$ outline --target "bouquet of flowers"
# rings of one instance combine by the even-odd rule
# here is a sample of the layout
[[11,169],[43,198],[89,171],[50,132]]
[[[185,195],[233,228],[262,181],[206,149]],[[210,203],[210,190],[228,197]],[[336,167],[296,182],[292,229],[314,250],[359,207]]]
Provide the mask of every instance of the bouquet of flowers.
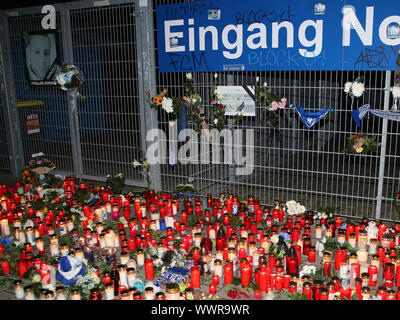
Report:
[[347,139],[347,143],[346,147],[344,151],[346,153],[353,153],[362,154],[366,153],[370,151],[374,153],[376,153],[380,145],[381,144],[376,141],[376,137],[372,136],[372,137],[361,134],[353,134],[355,135],[350,135]]
[[178,195],[181,194],[195,194],[197,192],[193,184],[187,183],[185,184],[178,184],[176,188],[176,192]]
[[365,90],[365,78],[363,75],[358,77],[358,78],[351,82],[350,81],[345,83],[344,88],[344,92],[345,92],[347,96],[351,97],[352,103],[351,105],[353,106],[354,98],[359,98],[364,94]]
[[294,200],[289,200],[291,201],[286,202],[287,211],[286,212],[290,215],[295,215],[304,213],[306,210],[305,206],[300,203],[298,203]]
[[142,172],[141,172],[144,177],[145,177],[147,184],[148,189],[150,189],[151,184],[150,169],[150,164],[147,160],[145,156],[141,153],[140,152],[140,156],[139,161],[135,159],[132,164],[133,164],[134,168],[138,168],[140,167]]
[[43,175],[49,172],[55,168],[55,164],[45,157],[44,153],[40,152],[32,155],[32,160],[29,161],[27,167],[26,165],[26,169],[31,171],[38,175]]
[[180,99],[176,97],[171,97],[173,98],[168,97],[168,90],[164,88],[161,92],[152,98],[150,96],[150,92],[148,89],[146,92],[147,98],[148,96],[147,100],[151,108],[155,110],[163,109],[166,113],[171,115],[175,119],[177,118],[177,114],[181,112],[182,110],[182,105]]
[[271,90],[265,81],[262,87],[259,86],[259,77],[257,77],[255,86],[253,86],[254,91],[256,99],[256,105],[264,107],[263,109],[263,113],[260,118],[260,123],[263,116],[266,116],[266,121],[271,128],[275,128],[278,124],[283,110],[284,110],[287,103],[287,98],[282,98]]
[[79,68],[74,65],[70,64],[65,64],[60,67],[56,75],[55,79],[57,84],[61,90],[75,93],[81,98],[79,90],[83,85],[85,81],[85,78]]
[[107,175],[106,183],[108,187],[110,187],[113,193],[116,194],[120,194],[123,187],[124,186],[125,178],[121,173],[118,174],[113,176],[109,175]]

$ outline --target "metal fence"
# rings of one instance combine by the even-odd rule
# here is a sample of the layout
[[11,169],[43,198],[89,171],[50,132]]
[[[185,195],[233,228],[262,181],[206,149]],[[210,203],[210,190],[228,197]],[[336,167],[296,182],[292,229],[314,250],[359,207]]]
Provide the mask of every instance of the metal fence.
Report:
[[[130,164],[146,147],[145,136],[155,119],[153,112],[145,102],[145,90],[150,88],[153,92],[167,88],[171,96],[183,96],[185,73],[161,73],[148,53],[157,54],[157,27],[154,20],[154,33],[151,33],[151,18],[139,4],[144,2],[111,0],[107,2],[78,1],[57,7],[62,60],[77,64],[86,76],[86,84],[82,94],[86,97],[84,102],[77,101],[53,87],[31,87],[27,84],[24,57],[23,32],[40,30],[40,9],[24,10],[24,14],[8,16],[17,101],[40,101],[24,107],[18,108],[25,159],[29,159],[32,153],[42,151],[57,164],[57,168],[84,178],[103,180],[105,175],[122,172],[133,185],[144,185],[143,176]],[[226,128],[253,129],[255,134],[255,162],[252,174],[240,177],[234,174],[235,165],[171,163],[153,167],[153,182],[161,176],[161,181],[153,184],[157,189],[174,192],[179,183],[193,182],[200,196],[222,192],[237,194],[242,200],[252,194],[264,204],[271,204],[275,200],[287,201],[295,198],[313,210],[323,207],[335,207],[343,216],[394,219],[392,201],[399,188],[400,150],[398,138],[399,123],[372,117],[362,122],[362,132],[376,136],[381,145],[377,155],[347,155],[343,153],[347,135],[358,132],[350,114],[352,108],[343,91],[344,82],[357,78],[359,73],[343,71],[262,71],[258,72],[218,72],[219,85],[253,85],[257,77],[279,95],[286,97],[290,104],[297,104],[309,111],[316,111],[330,106],[336,109],[309,131],[305,128],[292,108],[281,120],[279,132],[273,130],[259,117],[245,117],[238,125],[228,116]],[[389,72],[364,72],[366,79],[366,93],[357,105],[368,103],[374,108],[388,110],[392,103],[388,88],[393,85],[393,74]],[[214,74],[210,72],[198,72],[194,74],[194,86],[204,99],[206,116],[212,122],[212,111],[209,98]],[[27,115],[38,114],[41,132],[27,135],[25,123]],[[168,132],[169,120],[164,113],[158,112],[156,125]],[[152,0],[152,12],[154,17],[157,5],[184,2],[180,0]],[[74,102],[78,121],[74,122]],[[188,121],[188,128],[195,125]],[[262,108],[256,107],[257,115]]]
[[[287,124],[279,127],[279,133],[269,127],[265,121],[260,123],[258,117],[245,117],[239,125],[234,126],[231,119],[227,120],[227,128],[253,129],[255,133],[255,161],[253,174],[245,176],[235,176],[231,165],[163,165],[161,171],[163,188],[169,191],[174,191],[177,184],[193,181],[199,195],[216,194],[221,192],[237,194],[243,200],[251,194],[265,204],[272,204],[274,200],[287,201],[293,199],[305,204],[307,208],[314,210],[327,207],[336,208],[343,216],[394,219],[393,200],[399,190],[400,156],[400,148],[398,139],[399,123],[372,117],[363,121],[361,131],[367,134],[376,136],[381,145],[377,154],[354,155],[343,154],[347,136],[358,132],[350,113],[353,108],[368,102],[374,108],[388,110],[391,103],[388,90],[393,83],[391,72],[365,72],[366,82],[366,94],[352,107],[343,90],[344,83],[353,80],[359,76],[359,72],[337,71],[263,71],[261,72],[217,72],[220,85],[253,85],[258,77],[261,84],[266,81],[271,90],[288,99],[289,104],[297,104],[309,111],[315,111],[332,106],[335,110],[310,130],[306,129],[293,109],[280,121]],[[157,73],[157,81],[158,91],[167,88],[172,95],[182,95],[182,87],[185,77],[185,73]],[[212,112],[208,97],[212,88],[213,72],[195,72],[194,79],[196,90],[204,98],[206,116],[210,116]],[[158,5],[183,2],[188,1],[154,0],[154,14]],[[159,115],[161,127],[165,126],[167,120],[164,115]],[[256,107],[258,115],[261,108]]]
[[0,169],[8,171],[10,168],[9,158],[7,145],[6,134],[5,130],[4,121],[3,109],[4,108],[0,107]]
[[[59,90],[55,90],[54,86],[29,86],[26,64],[25,61],[25,50],[24,37],[25,33],[42,31],[41,22],[43,14],[26,14],[28,15],[9,16],[8,20],[10,35],[13,68],[15,77],[16,100],[24,106],[18,108],[25,162],[29,161],[32,154],[42,152],[57,165],[57,169],[62,171],[69,172],[73,172],[73,165],[67,102],[65,95],[60,94]],[[39,122],[39,132],[33,133],[29,133],[27,129],[26,122],[32,116],[37,117]],[[61,59],[63,59],[62,30],[58,29]],[[57,13],[57,25],[60,25],[60,17]]]

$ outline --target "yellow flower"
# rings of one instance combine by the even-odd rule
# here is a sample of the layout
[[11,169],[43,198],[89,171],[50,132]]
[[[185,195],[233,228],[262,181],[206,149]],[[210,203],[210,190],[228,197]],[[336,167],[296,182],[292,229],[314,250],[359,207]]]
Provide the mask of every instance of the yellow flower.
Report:
[[363,150],[363,148],[361,147],[357,148],[356,151],[357,153],[361,153]]
[[143,162],[144,167],[145,166],[149,166],[149,162],[146,160],[144,161]]

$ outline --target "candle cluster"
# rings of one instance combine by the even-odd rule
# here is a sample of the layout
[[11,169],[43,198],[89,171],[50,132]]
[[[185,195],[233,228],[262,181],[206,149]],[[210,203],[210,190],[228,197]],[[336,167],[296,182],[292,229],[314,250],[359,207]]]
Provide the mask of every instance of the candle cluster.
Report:
[[[40,299],[78,300],[83,298],[81,290],[68,290],[57,282],[53,274],[59,267],[57,262],[60,257],[71,256],[93,267],[89,282],[96,285],[87,287],[86,298],[94,300],[155,300],[194,299],[197,293],[207,293],[211,296],[217,296],[223,287],[237,283],[248,292],[250,299],[262,299],[278,293],[298,294],[314,300],[352,299],[372,299],[393,300],[400,299],[400,290],[395,291],[395,287],[400,287],[400,260],[396,256],[399,243],[400,225],[395,224],[390,228],[384,223],[364,219],[358,223],[344,223],[341,217],[316,219],[313,211],[300,212],[287,210],[285,202],[275,201],[273,206],[262,206],[252,195],[240,203],[238,196],[221,194],[217,199],[209,195],[204,200],[198,197],[179,199],[170,194],[147,190],[143,196],[115,195],[109,190],[82,183],[76,185],[73,178],[67,177],[62,186],[63,194],[54,198],[55,207],[44,203],[39,193],[44,187],[18,183],[11,188],[0,186],[1,211],[1,237],[12,241],[19,250],[19,256],[12,256],[0,245],[1,268],[4,276],[15,275],[21,279],[14,282],[16,299],[36,299],[32,285],[23,286],[24,275],[34,269],[42,287]],[[183,283],[168,283],[161,286],[154,285],[160,260],[170,251],[178,252],[185,257],[184,267],[190,275]],[[91,203],[77,201],[77,195],[96,195]],[[304,271],[311,266],[323,271],[320,275],[324,280],[316,279],[315,274]],[[60,244],[60,239],[67,234],[71,236],[73,244]],[[110,268],[100,273],[103,264]],[[327,247],[328,243],[337,245],[334,249]],[[114,222],[117,229],[106,226]],[[145,254],[152,248],[154,255]],[[17,268],[10,267],[13,259]],[[204,277],[210,281],[204,283]]]

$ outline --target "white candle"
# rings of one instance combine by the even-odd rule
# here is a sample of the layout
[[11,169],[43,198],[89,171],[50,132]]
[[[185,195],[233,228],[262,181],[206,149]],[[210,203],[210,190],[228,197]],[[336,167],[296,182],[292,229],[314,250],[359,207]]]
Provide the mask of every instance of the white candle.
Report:
[[209,238],[211,239],[215,239],[216,237],[215,229],[211,229],[209,232]]
[[22,229],[19,234],[18,240],[20,243],[24,243],[26,242],[26,238],[25,233]]
[[119,235],[115,235],[114,238],[114,247],[118,248],[120,246]]
[[15,283],[15,294],[17,299],[23,299],[25,295],[25,294],[24,290],[22,286],[22,282],[21,280],[17,280]]
[[114,298],[114,289],[112,284],[111,283],[107,283],[105,286],[105,290],[106,300],[113,300]]
[[121,266],[118,268],[120,280],[120,285],[122,285],[128,287],[128,285],[127,270],[125,266]]
[[359,249],[357,252],[358,260],[360,264],[366,263],[368,259],[368,252],[364,249]]
[[96,210],[95,208],[95,212],[96,222],[103,222],[103,212],[101,208],[97,208]]
[[105,246],[108,247],[114,247],[115,243],[115,235],[113,231],[111,229],[111,231],[106,233],[105,236]]
[[175,220],[173,216],[172,217],[170,216],[165,216],[165,220],[166,228],[170,227],[173,228],[174,228],[174,220]]
[[0,223],[1,224],[1,228],[2,236],[4,237],[8,237],[10,234],[10,229],[9,224],[7,219],[2,219]]
[[132,288],[133,288],[136,281],[136,272],[135,268],[131,267],[129,268],[127,268],[127,283],[128,283],[127,287]]
[[144,264],[144,254],[143,250],[138,250],[136,254],[137,264],[139,266],[143,266]]
[[57,256],[58,256],[60,252],[59,251],[59,247],[57,243],[51,243],[50,246],[50,253],[52,257]]

